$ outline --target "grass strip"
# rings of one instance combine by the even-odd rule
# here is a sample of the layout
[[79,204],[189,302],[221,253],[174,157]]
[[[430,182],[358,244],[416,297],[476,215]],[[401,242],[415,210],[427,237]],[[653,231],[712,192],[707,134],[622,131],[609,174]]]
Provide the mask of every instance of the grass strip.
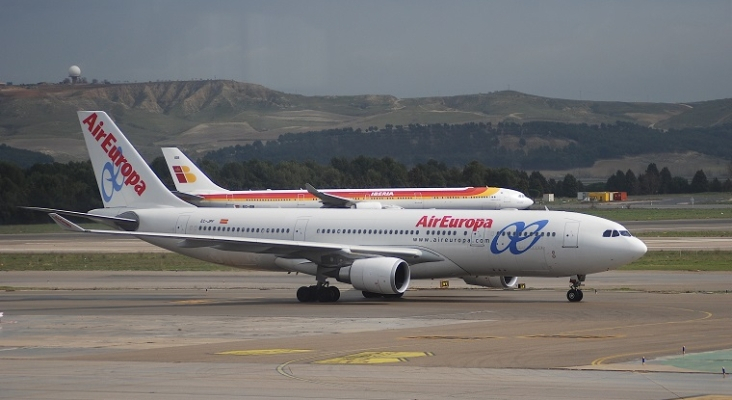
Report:
[[[202,261],[174,253],[103,254],[99,253],[86,254],[45,253],[41,254],[0,254],[0,271],[231,271],[237,269]],[[621,270],[703,271],[732,271],[732,251],[651,251],[637,261],[621,268]]]
[[116,253],[111,254],[97,253],[49,253],[13,254],[0,254],[0,271],[231,271],[236,269],[211,263],[174,253],[134,253],[130,254]]
[[689,208],[677,209],[665,208],[661,209],[643,208],[633,208],[627,209],[615,208],[611,209],[589,208],[584,209],[576,209],[572,211],[593,215],[619,222],[626,221],[642,221],[665,220],[696,219],[709,219],[732,218],[732,208]]
[[732,231],[649,231],[647,232],[631,232],[634,236],[641,237],[708,237],[713,238],[728,237],[732,237]]
[[721,272],[732,271],[732,251],[649,251],[640,259],[630,264],[620,268],[620,270],[628,271],[635,270],[686,271],[714,271]]

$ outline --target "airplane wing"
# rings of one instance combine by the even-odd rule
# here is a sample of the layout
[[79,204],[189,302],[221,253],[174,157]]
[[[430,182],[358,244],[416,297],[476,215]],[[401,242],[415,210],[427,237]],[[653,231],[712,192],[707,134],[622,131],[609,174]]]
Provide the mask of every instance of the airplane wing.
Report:
[[412,264],[445,260],[442,256],[427,249],[383,246],[365,246],[315,242],[221,236],[143,232],[86,229],[68,220],[57,213],[50,213],[49,216],[60,226],[64,229],[77,232],[126,236],[133,236],[139,238],[156,238],[179,239],[179,247],[184,248],[192,248],[215,247],[222,250],[268,254],[272,254],[287,258],[304,258],[319,264],[336,264],[334,266],[345,266],[349,264],[337,260],[351,260],[381,256],[390,257],[398,257]]
[[310,184],[306,182],[306,188],[308,192],[320,200],[326,208],[349,208],[355,205],[358,202],[350,199],[328,194],[321,192],[316,189]]

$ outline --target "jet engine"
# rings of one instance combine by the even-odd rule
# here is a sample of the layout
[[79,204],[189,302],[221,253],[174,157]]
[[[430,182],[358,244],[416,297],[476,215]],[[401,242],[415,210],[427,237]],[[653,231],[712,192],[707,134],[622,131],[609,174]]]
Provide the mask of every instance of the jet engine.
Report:
[[376,258],[359,259],[354,261],[351,266],[342,268],[338,272],[337,280],[343,282],[352,284],[355,289],[373,293],[384,294],[403,294],[407,289],[410,282],[410,270],[407,262],[398,258],[388,257],[374,257]]
[[502,276],[470,276],[468,277],[463,277],[463,280],[468,284],[481,286],[488,287],[508,289],[516,289],[518,282],[518,277]]

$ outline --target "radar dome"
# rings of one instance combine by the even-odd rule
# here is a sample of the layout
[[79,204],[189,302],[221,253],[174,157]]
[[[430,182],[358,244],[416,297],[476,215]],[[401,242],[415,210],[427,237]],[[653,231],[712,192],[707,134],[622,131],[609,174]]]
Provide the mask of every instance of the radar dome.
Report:
[[69,68],[69,76],[72,77],[79,77],[81,73],[81,71],[79,67],[75,65],[74,65]]

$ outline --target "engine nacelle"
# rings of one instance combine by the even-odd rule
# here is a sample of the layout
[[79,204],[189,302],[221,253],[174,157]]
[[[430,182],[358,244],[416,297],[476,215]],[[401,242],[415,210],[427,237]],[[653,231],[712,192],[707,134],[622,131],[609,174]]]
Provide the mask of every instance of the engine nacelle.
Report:
[[518,277],[502,276],[471,276],[462,278],[468,284],[481,286],[488,287],[508,289],[513,289],[517,288],[518,282]]
[[382,209],[382,205],[380,202],[364,201],[362,202],[358,202],[351,208],[362,209]]
[[407,262],[398,258],[388,257],[374,257],[376,258],[359,259],[353,262],[351,266],[339,269],[337,280],[343,282],[352,284],[355,289],[373,293],[386,294],[400,294],[406,291],[410,282],[410,270]]

